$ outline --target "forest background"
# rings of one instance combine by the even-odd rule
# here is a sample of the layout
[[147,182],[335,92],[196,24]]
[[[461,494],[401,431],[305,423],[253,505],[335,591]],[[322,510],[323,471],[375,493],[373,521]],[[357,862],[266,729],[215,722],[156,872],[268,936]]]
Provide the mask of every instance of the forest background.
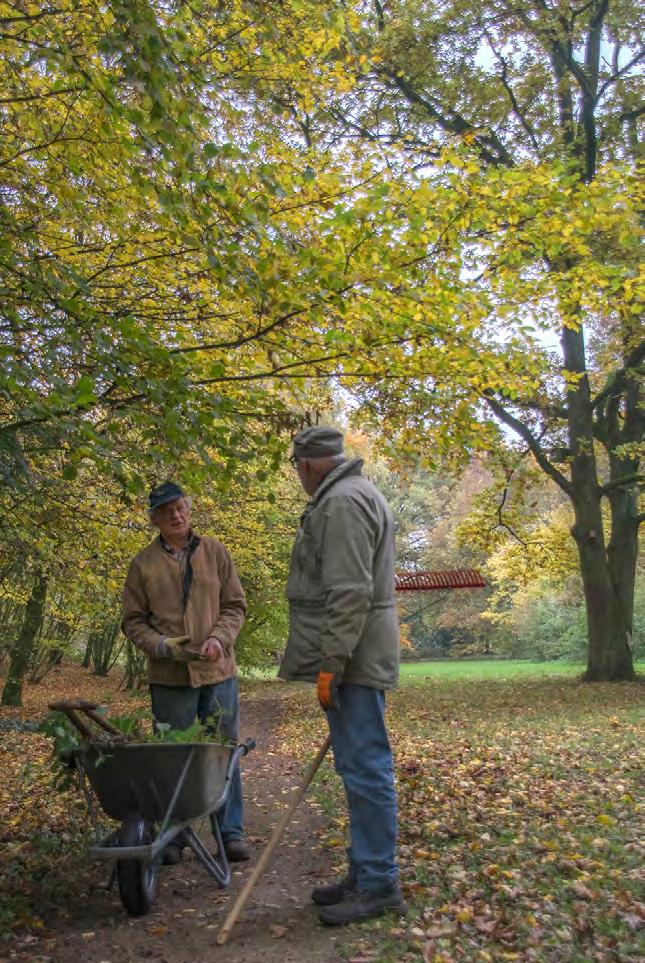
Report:
[[5,704],[20,704],[23,681],[40,680],[67,651],[103,673],[119,660],[131,686],[141,680],[142,664],[119,635],[120,593],[128,561],[151,537],[144,506],[149,485],[172,476],[194,496],[196,529],[219,536],[232,552],[250,598],[250,616],[239,644],[240,665],[248,671],[275,664],[285,637],[284,585],[290,545],[303,501],[286,459],[291,435],[302,425],[329,420],[347,429],[350,452],[361,455],[398,514],[400,569],[481,567],[490,585],[484,592],[407,599],[400,608],[407,656],[472,655],[586,659],[588,679],[631,679],[645,632],[644,588],[638,553],[643,425],[642,228],[638,127],[642,114],[641,29],[635,4],[607,0],[581,4],[490,0],[473,10],[458,0],[342,3],[203,1],[161,4],[144,0],[64,1],[51,7],[18,0],[0,4],[1,148],[0,231],[0,473],[0,595]]

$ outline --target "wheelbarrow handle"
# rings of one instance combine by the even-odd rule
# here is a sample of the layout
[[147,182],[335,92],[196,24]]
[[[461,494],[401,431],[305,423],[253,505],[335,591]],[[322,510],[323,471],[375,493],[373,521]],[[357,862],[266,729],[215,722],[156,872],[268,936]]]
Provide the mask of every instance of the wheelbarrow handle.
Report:
[[65,712],[68,709],[85,711],[88,710],[97,710],[100,708],[100,704],[84,700],[72,699],[70,700],[63,700],[50,703],[48,707],[53,710]]
[[60,711],[67,715],[70,720],[86,739],[93,741],[95,734],[76,713],[82,713],[103,730],[120,741],[128,741],[129,737],[115,726],[99,711],[102,707],[97,703],[81,700],[64,700],[48,704],[51,710]]
[[238,744],[231,754],[229,761],[226,778],[227,784],[231,780],[236,767],[241,757],[246,755],[255,748],[256,742],[254,738],[248,738],[242,743]]

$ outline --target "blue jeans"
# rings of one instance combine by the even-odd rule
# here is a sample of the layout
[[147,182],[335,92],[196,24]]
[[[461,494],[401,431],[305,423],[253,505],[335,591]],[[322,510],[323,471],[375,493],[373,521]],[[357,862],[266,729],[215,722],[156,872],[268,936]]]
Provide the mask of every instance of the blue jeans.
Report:
[[[237,678],[231,678],[221,682],[197,687],[150,684],[152,711],[155,722],[166,723],[175,729],[187,729],[198,719],[204,725],[214,713],[218,718],[217,731],[228,739],[237,743],[239,736],[239,707]],[[243,804],[239,764],[234,771],[226,801],[216,816],[224,843],[243,836]]]
[[351,868],[355,871],[358,887],[363,890],[376,891],[398,884],[398,868],[396,860],[397,809],[392,756],[384,720],[385,700],[383,691],[356,684],[341,684],[338,688],[340,710],[330,709],[327,714],[335,766],[344,784],[349,812],[350,846],[348,853]]

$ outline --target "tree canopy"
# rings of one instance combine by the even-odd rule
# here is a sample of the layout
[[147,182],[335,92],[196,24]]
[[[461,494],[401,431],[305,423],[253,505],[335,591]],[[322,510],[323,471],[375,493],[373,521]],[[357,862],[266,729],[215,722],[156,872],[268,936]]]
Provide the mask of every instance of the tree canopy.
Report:
[[[332,398],[341,403],[352,395],[354,417],[379,437],[386,453],[454,467],[487,450],[509,469],[528,456],[571,501],[589,623],[589,678],[629,678],[642,439],[642,188],[637,161],[642,31],[632,4],[600,0],[578,7],[568,2],[489,0],[473,9],[459,0],[363,0],[323,3],[232,0],[160,4],[147,0],[84,0],[45,7],[21,1],[0,5],[0,117],[2,121],[0,207],[0,461],[3,507],[44,519],[58,481],[96,485],[129,503],[153,480],[170,474],[225,493],[242,465],[262,479],[277,468],[290,431]],[[9,542],[39,557],[29,524],[15,523]]]

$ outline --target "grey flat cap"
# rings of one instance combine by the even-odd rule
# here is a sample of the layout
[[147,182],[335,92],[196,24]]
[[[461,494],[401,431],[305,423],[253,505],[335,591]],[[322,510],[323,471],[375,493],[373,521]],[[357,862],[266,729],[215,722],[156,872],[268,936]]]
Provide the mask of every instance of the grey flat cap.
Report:
[[343,453],[343,433],[333,427],[315,426],[303,430],[296,435],[293,440],[293,455],[296,459],[326,457]]

